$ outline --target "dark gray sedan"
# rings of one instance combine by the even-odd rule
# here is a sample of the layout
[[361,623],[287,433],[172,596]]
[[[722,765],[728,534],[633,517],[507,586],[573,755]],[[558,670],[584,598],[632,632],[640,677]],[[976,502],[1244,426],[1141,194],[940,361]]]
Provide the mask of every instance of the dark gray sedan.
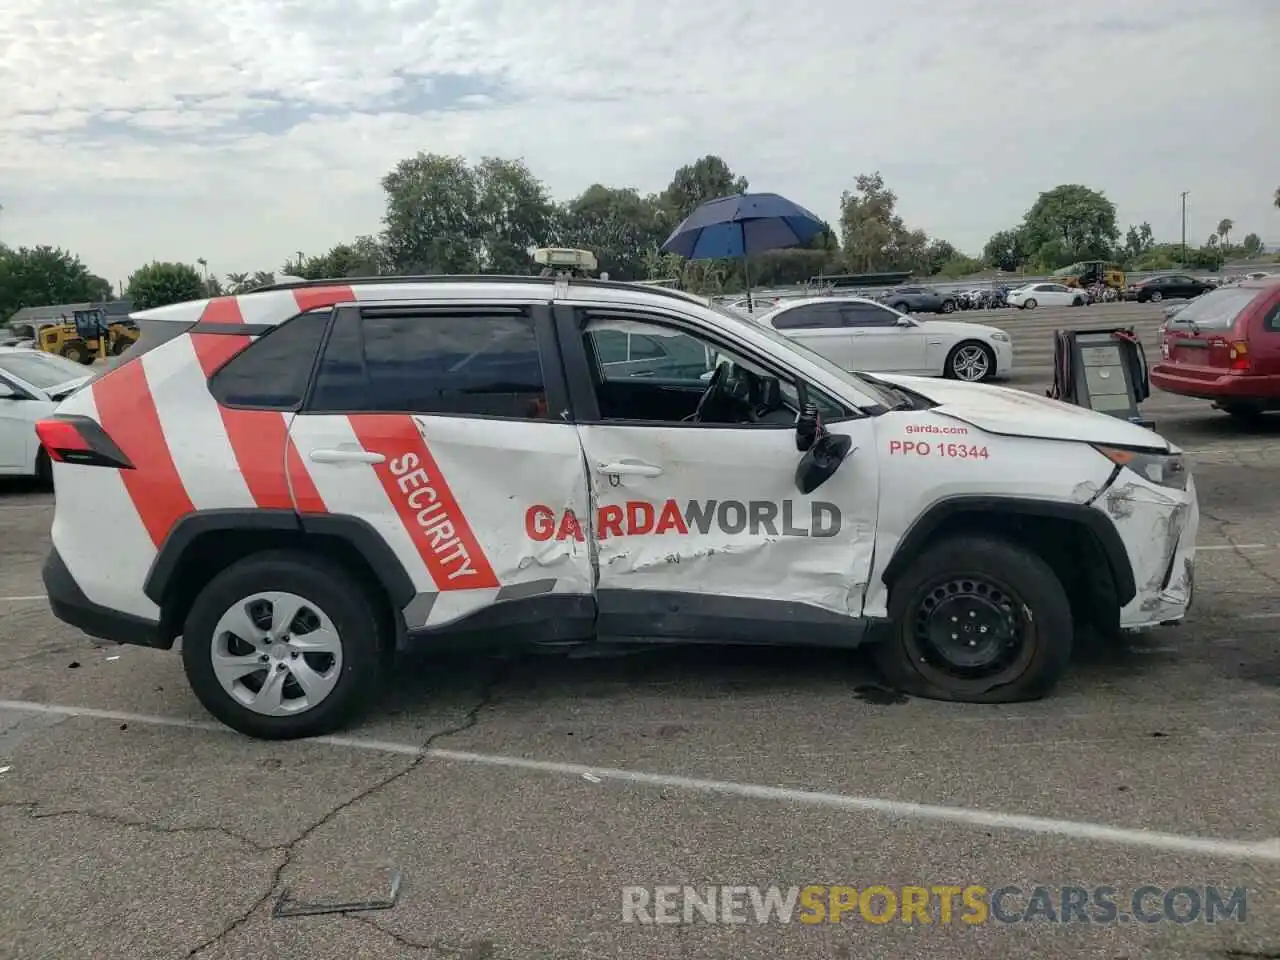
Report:
[[901,313],[937,313],[950,314],[956,310],[956,301],[953,294],[942,294],[931,288],[923,286],[902,286],[893,289],[878,299]]

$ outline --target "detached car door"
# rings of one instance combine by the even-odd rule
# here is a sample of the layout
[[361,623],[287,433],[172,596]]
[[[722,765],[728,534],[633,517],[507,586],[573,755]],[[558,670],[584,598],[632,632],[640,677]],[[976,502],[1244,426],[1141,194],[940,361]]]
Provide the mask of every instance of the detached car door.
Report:
[[303,409],[292,421],[290,436],[314,489],[314,497],[294,492],[305,523],[318,524],[315,514],[356,518],[393,551],[416,591],[402,611],[409,631],[446,627],[562,629],[564,617],[591,620],[593,580],[588,547],[572,538],[539,541],[526,536],[526,504],[532,500],[586,512],[589,499],[577,430],[567,421],[567,404],[548,308],[536,304],[377,304],[338,306]]
[[[807,385],[803,388],[828,416],[830,431],[850,434],[855,449],[831,478],[809,496],[798,492],[794,480],[799,459],[794,425],[798,385],[775,361],[748,353],[721,333],[703,332],[688,318],[641,310],[560,306],[555,307],[573,411],[586,461],[594,511],[568,518],[564,505],[551,499],[527,501],[529,536],[539,543],[586,537],[595,556],[599,632],[602,638],[694,638],[770,643],[826,630],[834,643],[858,642],[863,598],[870,572],[878,490],[872,422]],[[708,388],[710,368],[680,383],[670,378],[662,382],[609,370],[599,360],[597,343],[619,329],[671,343],[673,352],[713,355],[726,369],[749,371],[729,389],[733,400],[759,410],[755,423],[699,421],[697,409]],[[780,376],[781,405],[751,390],[768,383],[770,374]]]

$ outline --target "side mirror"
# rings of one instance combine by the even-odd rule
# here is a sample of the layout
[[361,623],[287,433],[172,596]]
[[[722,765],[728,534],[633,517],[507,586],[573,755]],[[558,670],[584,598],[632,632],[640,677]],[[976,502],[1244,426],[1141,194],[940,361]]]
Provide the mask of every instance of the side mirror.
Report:
[[915,325],[913,320],[906,316],[899,316],[896,322],[896,326],[901,327],[910,327]]
[[852,440],[849,436],[828,434],[824,432],[813,443],[798,464],[795,476],[796,486],[802,494],[808,494],[814,491],[835,473],[852,449]]

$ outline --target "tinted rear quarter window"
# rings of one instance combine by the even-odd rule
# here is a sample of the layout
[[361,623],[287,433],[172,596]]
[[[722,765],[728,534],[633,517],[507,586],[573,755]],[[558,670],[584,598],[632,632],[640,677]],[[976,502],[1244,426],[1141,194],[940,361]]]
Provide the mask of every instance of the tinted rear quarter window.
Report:
[[[302,403],[315,362],[315,357],[332,312],[326,309],[301,314],[271,329],[234,357],[215,373],[210,382],[210,390],[219,402],[225,406],[280,410],[297,410]],[[203,334],[216,337],[222,334]]]
[[842,321],[839,306],[835,304],[813,304],[789,309],[772,320],[772,326],[778,330],[801,329],[810,329],[842,326]]
[[360,314],[353,310],[341,312],[322,356],[308,412],[396,412],[429,415],[487,416],[525,419],[546,417],[545,390],[534,325],[526,314],[496,310],[491,313],[383,309],[371,308]]

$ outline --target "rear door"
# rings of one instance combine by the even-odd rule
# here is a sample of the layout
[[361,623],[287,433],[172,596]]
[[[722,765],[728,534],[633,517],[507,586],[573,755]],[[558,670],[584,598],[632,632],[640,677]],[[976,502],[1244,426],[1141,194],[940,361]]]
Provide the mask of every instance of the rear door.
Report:
[[526,536],[526,503],[551,503],[586,516],[589,500],[577,431],[567,420],[567,400],[546,306],[468,303],[451,305],[352,304],[337,309],[302,411],[293,421],[290,435],[315,491],[310,497],[294,491],[299,511],[306,515],[335,514],[358,518],[395,552],[417,591],[403,612],[410,631],[451,626],[563,626],[565,610],[591,617],[592,574],[588,548],[574,537],[536,541]]

